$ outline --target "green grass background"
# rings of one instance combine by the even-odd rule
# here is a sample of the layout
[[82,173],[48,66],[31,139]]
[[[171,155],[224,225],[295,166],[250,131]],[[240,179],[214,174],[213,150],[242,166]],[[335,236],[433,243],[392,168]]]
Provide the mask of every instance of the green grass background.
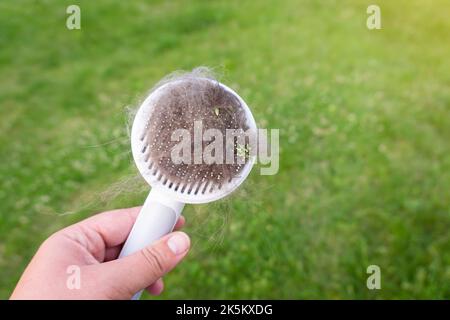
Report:
[[[217,203],[186,207],[186,231],[192,236],[193,248],[187,259],[166,277],[166,290],[160,298],[371,298],[450,298],[450,30],[450,4],[448,0],[306,1],[58,1],[0,1],[0,296],[7,299],[19,277],[40,243],[55,230],[102,210],[141,204],[148,190],[136,174],[129,150],[125,106],[136,106],[155,82],[171,71],[204,65],[216,67],[225,83],[237,90],[250,106],[260,127],[280,128],[280,170],[275,176],[261,176],[257,166],[243,187],[230,198]],[[371,31],[366,28],[366,6],[376,2],[382,9],[382,30]],[[372,263],[381,266],[383,289],[371,291],[366,288],[366,267]],[[70,3],[81,6],[81,30],[70,31],[65,28],[66,8]]]

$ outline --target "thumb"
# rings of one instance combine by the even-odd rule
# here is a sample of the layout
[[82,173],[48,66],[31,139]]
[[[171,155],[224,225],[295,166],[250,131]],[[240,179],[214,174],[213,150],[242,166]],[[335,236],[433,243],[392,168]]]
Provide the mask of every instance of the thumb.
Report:
[[106,277],[106,281],[110,281],[114,288],[118,291],[131,296],[137,292],[148,287],[176,266],[184,257],[187,253],[190,247],[190,240],[186,233],[180,232],[174,232],[165,236],[156,242],[131,255],[103,264],[102,273]]

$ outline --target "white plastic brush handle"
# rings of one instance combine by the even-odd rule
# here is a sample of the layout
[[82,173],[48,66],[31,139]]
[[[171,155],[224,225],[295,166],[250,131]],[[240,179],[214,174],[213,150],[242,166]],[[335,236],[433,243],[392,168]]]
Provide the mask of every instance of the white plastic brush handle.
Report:
[[[153,188],[149,194],[122,249],[119,258],[124,257],[139,251],[172,231],[183,209],[184,204],[173,200],[169,198],[154,188]],[[132,300],[139,300],[142,290],[133,296]]]

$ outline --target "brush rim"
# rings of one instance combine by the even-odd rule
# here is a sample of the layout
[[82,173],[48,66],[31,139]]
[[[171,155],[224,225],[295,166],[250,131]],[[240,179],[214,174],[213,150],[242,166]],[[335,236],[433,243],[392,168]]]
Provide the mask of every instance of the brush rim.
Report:
[[[156,188],[168,196],[172,197],[176,200],[185,203],[208,203],[222,198],[228,195],[237,189],[248,176],[256,160],[255,156],[251,156],[246,163],[239,174],[230,181],[219,188],[216,187],[212,192],[200,193],[197,191],[210,186],[202,184],[190,185],[190,192],[181,186],[176,187],[170,180],[160,176],[159,172],[154,173],[155,169],[150,166],[143,151],[145,147],[146,132],[148,124],[154,104],[162,93],[170,86],[177,85],[178,82],[185,82],[193,79],[176,79],[160,86],[150,93],[140,106],[135,116],[132,127],[131,134],[131,145],[133,158],[140,173],[147,182],[152,188]],[[242,98],[232,89],[216,80],[202,77],[198,77],[195,79],[203,79],[219,85],[225,90],[234,95],[239,101],[244,111],[248,127],[255,135],[257,131],[256,123],[248,106]]]

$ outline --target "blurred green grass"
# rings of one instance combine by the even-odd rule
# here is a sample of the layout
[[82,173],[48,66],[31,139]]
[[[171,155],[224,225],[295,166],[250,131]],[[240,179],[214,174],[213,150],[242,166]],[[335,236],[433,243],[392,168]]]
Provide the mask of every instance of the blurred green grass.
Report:
[[[147,189],[136,177],[129,150],[124,106],[135,106],[154,83],[171,71],[205,65],[217,67],[224,83],[237,90],[250,106],[260,127],[281,128],[280,172],[274,176],[259,176],[257,167],[243,187],[229,199],[208,205],[190,206],[184,211],[188,221],[186,228],[193,238],[193,249],[186,261],[167,276],[164,298],[450,298],[450,191],[450,20],[449,1],[376,1],[382,11],[382,31],[369,31],[365,25],[369,1],[130,1],[9,1],[0,1],[0,298],[7,298],[33,253],[49,233],[100,210],[142,204]],[[65,28],[65,9],[70,3],[81,6],[82,30],[70,31]],[[366,267],[372,263],[382,267],[382,290],[369,291],[366,287]],[[110,187],[125,177],[131,177],[129,182]]]

